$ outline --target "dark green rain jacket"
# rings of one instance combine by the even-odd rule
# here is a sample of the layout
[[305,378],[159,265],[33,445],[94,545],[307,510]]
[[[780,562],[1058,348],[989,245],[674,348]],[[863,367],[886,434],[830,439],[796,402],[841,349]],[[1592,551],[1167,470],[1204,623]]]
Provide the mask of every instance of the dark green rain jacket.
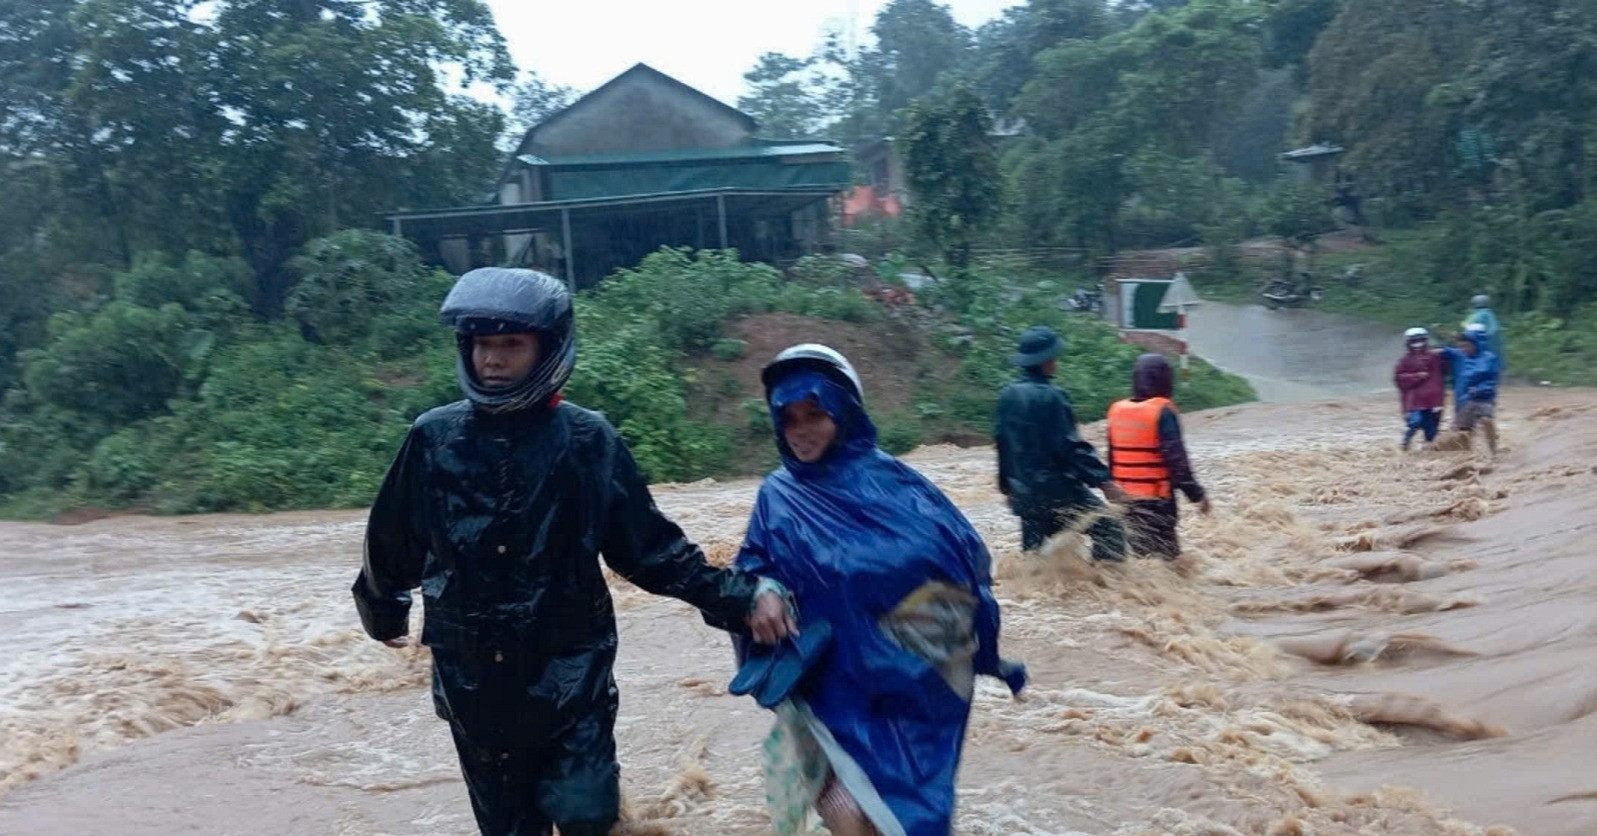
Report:
[[1109,469],[1098,457],[1094,448],[1080,437],[1074,411],[1067,395],[1037,369],[1026,369],[1019,380],[1006,387],[999,398],[995,431],[1000,490],[1012,499],[1016,513],[1023,515],[1083,504],[1098,504],[1091,490],[1109,480]]

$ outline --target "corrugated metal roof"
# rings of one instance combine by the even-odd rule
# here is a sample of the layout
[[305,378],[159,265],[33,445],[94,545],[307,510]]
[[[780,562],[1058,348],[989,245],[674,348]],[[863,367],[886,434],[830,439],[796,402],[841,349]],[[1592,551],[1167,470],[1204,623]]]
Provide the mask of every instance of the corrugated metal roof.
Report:
[[639,152],[569,155],[545,158],[529,154],[517,156],[519,161],[532,166],[591,166],[708,161],[712,160],[775,159],[786,157],[842,154],[844,149],[829,143],[807,142],[794,144],[771,144],[749,145],[718,149],[685,149]]
[[1279,156],[1286,160],[1297,160],[1343,153],[1345,149],[1340,146],[1322,143],[1283,153]]

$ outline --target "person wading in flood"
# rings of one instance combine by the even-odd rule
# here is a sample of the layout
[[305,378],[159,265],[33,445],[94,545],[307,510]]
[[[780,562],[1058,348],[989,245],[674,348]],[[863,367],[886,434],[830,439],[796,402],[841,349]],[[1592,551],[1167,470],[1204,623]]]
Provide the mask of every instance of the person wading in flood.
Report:
[[1024,666],[999,658],[1000,610],[991,588],[990,557],[979,534],[945,494],[919,473],[881,450],[863,402],[862,382],[845,357],[824,345],[804,344],[784,350],[762,373],[782,466],[763,481],[736,565],[778,583],[791,597],[800,620],[796,638],[765,654],[735,637],[741,668],[728,690],[752,695],[779,718],[765,746],[767,797],[773,829],[782,834],[802,833],[813,808],[834,836],[949,836],[956,804],[956,776],[978,675],[998,676],[1017,694],[1027,682]]
[[1067,395],[1051,382],[1066,343],[1046,326],[1035,326],[1022,334],[1013,363],[1022,369],[1021,379],[1005,388],[999,398],[995,431],[999,488],[1021,522],[1023,550],[1036,551],[1046,540],[1087,516],[1093,517],[1085,532],[1092,540],[1092,555],[1094,560],[1122,560],[1125,553],[1125,528],[1091,489],[1100,487],[1112,501],[1124,496],[1111,480],[1109,471],[1089,444],[1080,437],[1073,408]]
[[1472,324],[1456,338],[1454,346],[1443,348],[1440,353],[1451,364],[1455,390],[1454,430],[1472,435],[1477,427],[1482,429],[1490,452],[1495,456],[1498,439],[1495,423],[1495,408],[1500,371],[1497,357],[1489,348],[1489,337],[1484,327],[1478,324]]
[[1467,331],[1471,325],[1479,325],[1488,337],[1487,346],[1497,359],[1499,370],[1505,366],[1505,359],[1500,321],[1492,309],[1489,296],[1482,293],[1473,297],[1471,301],[1472,311],[1463,324]]
[[1423,433],[1423,444],[1428,445],[1434,443],[1440,426],[1445,399],[1445,385],[1446,363],[1441,353],[1431,348],[1428,331],[1420,326],[1405,331],[1406,350],[1394,369],[1394,382],[1399,391],[1407,428],[1401,446],[1404,451],[1408,450],[1416,434]]
[[1133,398],[1113,403],[1108,414],[1109,469],[1115,482],[1126,495],[1126,522],[1133,550],[1171,560],[1181,555],[1177,530],[1179,514],[1175,493],[1178,489],[1206,515],[1211,511],[1210,503],[1193,473],[1182,436],[1177,407],[1173,404],[1174,370],[1162,355],[1145,353],[1136,360],[1133,371]]
[[748,629],[756,642],[771,644],[786,636],[793,623],[777,593],[756,594],[760,580],[739,570],[716,569],[654,505],[642,475],[616,430],[599,414],[562,401],[559,394],[575,364],[572,297],[559,280],[535,271],[486,267],[463,274],[442,304],[441,318],[457,332],[459,380],[467,399],[429,411],[417,419],[401,447],[370,510],[363,565],[352,590],[364,628],[371,637],[398,648],[405,645],[413,589],[420,586],[426,606],[421,642],[432,649],[434,711],[450,725],[478,827],[485,836],[549,836],[556,825],[563,836],[602,836],[619,819],[619,772],[613,735],[619,699],[612,672],[618,645],[613,605],[598,559],[641,588],[693,603],[728,629]]

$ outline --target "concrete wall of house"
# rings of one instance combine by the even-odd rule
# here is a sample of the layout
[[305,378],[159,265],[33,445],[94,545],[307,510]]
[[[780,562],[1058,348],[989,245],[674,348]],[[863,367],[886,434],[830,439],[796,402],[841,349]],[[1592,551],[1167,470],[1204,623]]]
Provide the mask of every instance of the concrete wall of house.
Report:
[[659,151],[690,148],[709,149],[732,147],[746,142],[751,136],[744,123],[724,108],[692,92],[660,80],[639,76],[601,91],[534,132],[527,149],[540,156]]

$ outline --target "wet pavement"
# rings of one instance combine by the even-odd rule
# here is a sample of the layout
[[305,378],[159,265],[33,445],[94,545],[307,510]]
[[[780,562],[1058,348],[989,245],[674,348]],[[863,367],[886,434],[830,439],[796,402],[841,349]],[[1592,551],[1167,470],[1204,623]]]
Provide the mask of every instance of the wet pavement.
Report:
[[1401,332],[1387,326],[1310,309],[1271,310],[1259,305],[1236,305],[1207,301],[1189,313],[1187,337],[1191,352],[1220,368],[1250,379],[1263,402],[1294,403],[1384,393],[1392,390],[1391,371],[1402,351]]

